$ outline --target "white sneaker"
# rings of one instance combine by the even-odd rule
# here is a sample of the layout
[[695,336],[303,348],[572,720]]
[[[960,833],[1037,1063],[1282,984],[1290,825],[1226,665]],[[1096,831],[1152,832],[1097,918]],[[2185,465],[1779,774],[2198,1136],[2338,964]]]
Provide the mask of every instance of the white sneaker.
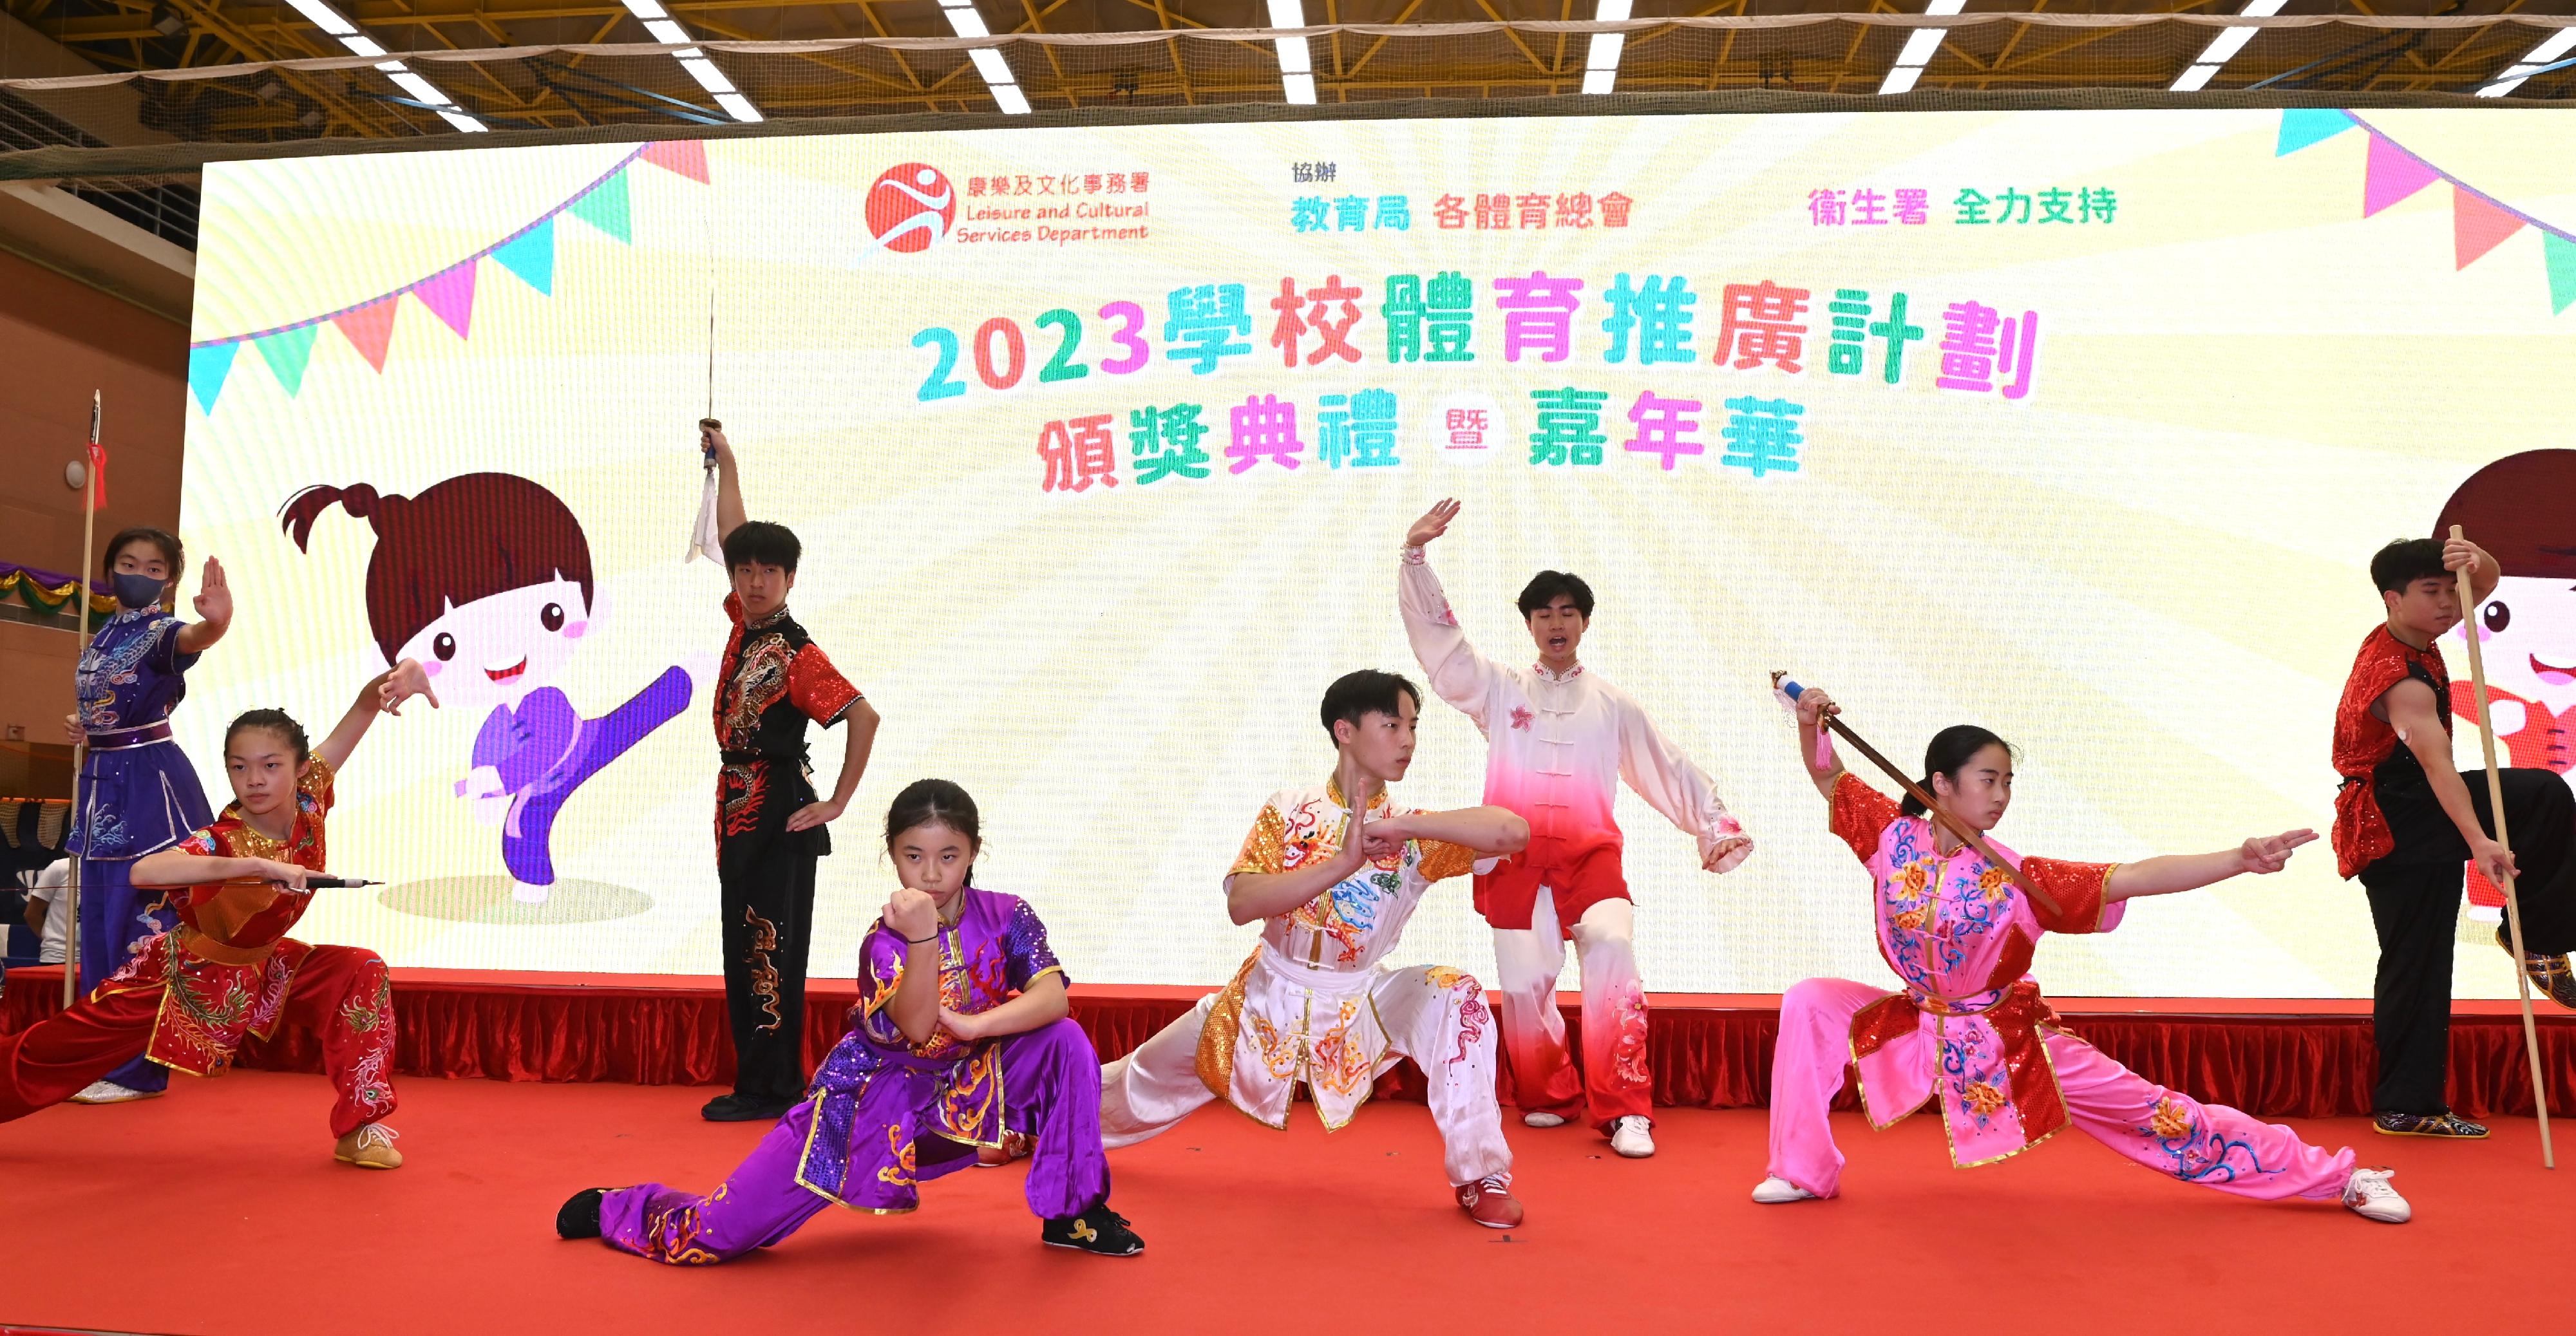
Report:
[[1817,1199],[1816,1195],[1777,1176],[1768,1176],[1750,1193],[1753,1201],[1760,1204],[1782,1204],[1799,1201]]
[[149,1092],[136,1090],[102,1079],[94,1082],[69,1098],[72,1102],[84,1104],[111,1104],[151,1098],[161,1092]]
[[513,880],[512,888],[512,899],[518,903],[530,905],[540,905],[548,902],[550,889],[546,886],[533,885]]
[[2411,1218],[2411,1205],[2389,1184],[2395,1170],[2386,1168],[2355,1169],[2349,1180],[2342,1196],[2342,1204],[2367,1219],[2385,1223],[2407,1223]]
[[1521,1116],[1525,1126],[1536,1129],[1546,1129],[1559,1127],[1565,1125],[1568,1119],[1551,1111],[1527,1111]]
[[1609,1141],[1614,1152],[1625,1158],[1647,1158],[1655,1155],[1655,1147],[1650,1134],[1650,1124],[1644,1117],[1631,1115],[1614,1120]]

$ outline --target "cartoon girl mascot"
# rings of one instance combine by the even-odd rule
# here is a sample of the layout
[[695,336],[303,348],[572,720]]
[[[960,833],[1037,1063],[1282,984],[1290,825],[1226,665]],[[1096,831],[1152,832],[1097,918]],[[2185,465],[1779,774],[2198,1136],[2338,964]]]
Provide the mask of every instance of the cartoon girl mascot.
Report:
[[578,787],[689,705],[691,675],[675,665],[602,718],[583,718],[554,682],[593,624],[596,608],[590,552],[580,521],[551,490],[519,476],[483,471],[443,480],[413,497],[380,494],[368,485],[305,487],[281,511],[283,530],[304,551],[317,517],[334,505],[371,524],[377,540],[365,577],[370,629],[387,664],[417,658],[448,705],[489,710],[472,746],[469,767],[454,792],[472,803],[478,819],[502,827],[502,856],[520,903],[543,904],[557,876],[549,846],[552,824]]

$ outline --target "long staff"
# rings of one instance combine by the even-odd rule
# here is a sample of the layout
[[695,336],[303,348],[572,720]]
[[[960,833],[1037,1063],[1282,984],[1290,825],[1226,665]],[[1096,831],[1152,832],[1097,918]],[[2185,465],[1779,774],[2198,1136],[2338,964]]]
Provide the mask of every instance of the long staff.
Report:
[[[2488,693],[2476,617],[2478,602],[2471,593],[2468,569],[2457,573],[2472,680],[2475,709],[2482,745],[2496,842],[2510,849],[2503,785],[2497,757],[2496,741],[2490,718]],[[2555,1169],[2544,1070],[2539,1051],[2529,976],[2522,966],[2525,956],[2515,877],[2509,872],[2502,880],[2510,942],[2513,952],[2524,1034],[2532,1075],[2536,1113],[2545,1168]],[[2449,528],[2452,540],[2465,539],[2462,525]]]
[[[80,627],[74,659],[75,713],[79,711],[79,668],[90,643],[90,585],[87,573],[91,564],[100,481],[102,393],[94,389],[85,474],[83,554],[73,593],[80,607]],[[62,984],[62,1005],[67,1009],[76,1002],[80,949],[79,932],[83,870],[88,839],[83,839],[83,852],[70,857],[66,893],[65,948]],[[84,734],[74,745],[74,789],[67,835],[82,831],[81,782],[88,756]]]
[[[2002,856],[1974,828],[1948,811],[1942,803],[1851,729],[1837,714],[1819,718],[1819,726],[1838,734],[1900,785],[1907,794],[1926,807],[1930,815],[1986,860],[1989,865],[2005,872],[2020,890],[2053,916],[2063,912],[2055,900],[2029,880],[2020,869]],[[1774,687],[1794,701],[1803,694],[1803,686],[1787,679],[1784,671],[1772,673]]]

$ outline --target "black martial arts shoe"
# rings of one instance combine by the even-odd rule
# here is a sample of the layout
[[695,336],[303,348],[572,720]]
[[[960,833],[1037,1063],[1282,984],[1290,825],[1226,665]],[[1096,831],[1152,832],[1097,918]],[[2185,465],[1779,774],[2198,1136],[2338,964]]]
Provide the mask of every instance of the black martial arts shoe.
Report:
[[774,1121],[794,1106],[792,1101],[779,1102],[765,1101],[730,1093],[714,1098],[701,1108],[703,1120],[718,1122],[749,1122]]
[[2485,1125],[2469,1121],[2447,1112],[2429,1115],[2382,1112],[2375,1115],[2373,1128],[2378,1134],[2396,1136],[2414,1136],[2447,1139],[2482,1139],[2488,1137],[2490,1131]]
[[[2576,1010],[2576,970],[2571,970],[2569,956],[2525,952],[2518,957],[2521,968],[2536,990],[2565,1008]],[[2509,925],[2500,923],[2495,934],[2496,943],[2510,956],[2515,955],[2511,945]]]
[[1108,1208],[1104,1199],[1087,1210],[1072,1217],[1049,1219],[1042,1224],[1042,1242],[1049,1246],[1073,1249],[1110,1257],[1129,1257],[1141,1254],[1145,1245],[1123,1217]]
[[601,1215],[605,1188],[589,1188],[575,1194],[563,1204],[558,1213],[556,1224],[559,1237],[566,1240],[599,1238],[602,1234]]

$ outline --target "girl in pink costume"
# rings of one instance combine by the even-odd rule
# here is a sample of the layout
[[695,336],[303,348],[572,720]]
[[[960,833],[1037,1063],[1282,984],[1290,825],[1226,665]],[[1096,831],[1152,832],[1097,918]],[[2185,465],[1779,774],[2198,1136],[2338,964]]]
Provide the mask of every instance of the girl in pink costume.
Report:
[[[2057,903],[2045,909],[1910,798],[1902,806],[1844,771],[1818,727],[1836,708],[1826,693],[1809,688],[1796,700],[1803,763],[1831,806],[1830,828],[1873,873],[1878,949],[1906,986],[1896,993],[1840,979],[1809,979],[1784,994],[1773,1076],[1768,1175],[1752,1194],[1757,1202],[1775,1204],[1835,1196],[1843,1160],[1830,1135],[1826,1112],[1848,1065],[1858,1065],[1864,1112],[1880,1129],[1936,1101],[1957,1167],[1974,1167],[2018,1154],[2073,1124],[2133,1162],[2183,1181],[2251,1198],[2335,1200],[2372,1220],[2403,1224],[2411,1209],[2389,1184],[2390,1169],[2357,1169],[2350,1149],[2328,1153],[2281,1126],[2156,1086],[2062,1029],[2028,973],[2036,941],[2045,932],[2090,933],[2116,928],[2129,898],[2192,890],[2247,872],[2276,873],[2315,832],[2298,830],[2213,854],[2164,856],[2128,864],[2083,864],[1996,852]],[[1999,823],[2011,799],[2012,750],[1987,730],[1960,724],[1938,734],[1927,751],[1924,787],[1956,818],[1983,834]]]

